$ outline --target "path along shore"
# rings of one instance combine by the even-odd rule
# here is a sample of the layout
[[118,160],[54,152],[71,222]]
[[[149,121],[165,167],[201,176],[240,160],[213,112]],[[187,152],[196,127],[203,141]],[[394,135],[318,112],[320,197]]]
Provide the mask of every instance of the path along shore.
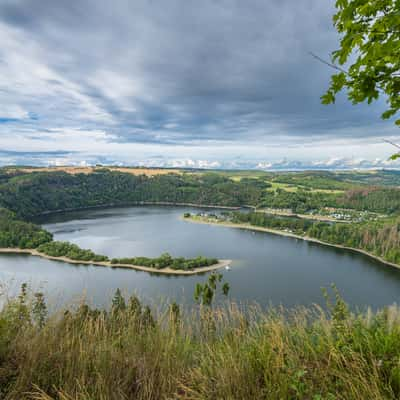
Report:
[[40,257],[51,260],[63,262],[71,264],[89,265],[116,268],[120,268],[133,269],[148,272],[159,274],[174,275],[194,275],[216,270],[228,266],[231,262],[231,260],[219,260],[219,262],[210,266],[196,268],[189,270],[176,270],[168,267],[160,269],[150,267],[127,264],[113,264],[109,261],[91,261],[75,260],[65,257],[61,257],[51,256],[33,249],[5,248],[0,248],[0,253],[17,254],[26,254]]
[[211,221],[203,219],[190,217],[186,218],[182,218],[186,221],[194,223],[206,224],[219,226],[232,228],[249,230],[256,231],[265,232],[281,236],[289,237],[315,243],[322,245],[348,250],[359,253],[363,254],[376,260],[384,264],[395,268],[400,269],[400,265],[395,263],[390,262],[384,259],[365,250],[346,246],[342,245],[329,243],[307,236],[303,236],[295,234],[288,232],[261,227],[256,226],[249,224],[243,224]]

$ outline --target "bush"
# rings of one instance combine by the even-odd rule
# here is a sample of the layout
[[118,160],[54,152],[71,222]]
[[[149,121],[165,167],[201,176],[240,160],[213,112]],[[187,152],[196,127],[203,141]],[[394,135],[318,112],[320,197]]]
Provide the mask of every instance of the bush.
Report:
[[73,260],[82,261],[95,261],[99,262],[108,261],[108,257],[103,255],[98,255],[91,251],[92,250],[82,249],[76,245],[68,242],[52,241],[39,246],[37,249],[40,252],[50,256],[59,257],[65,257]]
[[181,257],[175,258],[171,257],[168,253],[163,253],[160,257],[156,258],[139,257],[129,258],[114,258],[111,260],[111,264],[126,264],[142,266],[158,269],[169,267],[176,270],[188,270],[203,267],[210,266],[218,263],[218,259],[212,258],[208,258],[201,256],[192,259],[188,259]]

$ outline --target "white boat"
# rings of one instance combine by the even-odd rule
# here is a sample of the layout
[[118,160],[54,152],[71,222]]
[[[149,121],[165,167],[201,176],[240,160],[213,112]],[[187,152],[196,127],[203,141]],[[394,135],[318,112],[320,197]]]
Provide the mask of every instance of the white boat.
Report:
[[227,265],[226,267],[225,265],[225,270],[230,270],[231,269],[229,265]]

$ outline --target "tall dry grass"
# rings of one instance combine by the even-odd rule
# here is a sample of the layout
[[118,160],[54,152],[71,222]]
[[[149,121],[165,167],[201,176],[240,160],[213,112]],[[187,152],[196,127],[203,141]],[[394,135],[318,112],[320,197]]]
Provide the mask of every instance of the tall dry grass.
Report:
[[142,306],[134,296],[128,303],[120,298],[115,301],[110,311],[94,310],[83,304],[75,310],[64,311],[45,319],[42,309],[22,296],[7,303],[0,314],[0,397],[4,399],[69,400],[154,399],[289,399],[331,400],[336,399],[400,399],[400,311],[395,305],[376,313],[352,314],[338,297],[328,313],[318,308],[289,311],[281,309],[263,311],[256,307],[248,307],[244,310],[233,303],[216,309],[196,308],[181,316],[176,308],[156,312]]

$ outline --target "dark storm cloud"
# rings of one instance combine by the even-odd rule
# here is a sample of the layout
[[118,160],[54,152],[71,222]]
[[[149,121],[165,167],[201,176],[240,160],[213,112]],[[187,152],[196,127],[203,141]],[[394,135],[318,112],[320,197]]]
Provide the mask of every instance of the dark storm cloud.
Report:
[[[370,126],[378,121],[382,105],[354,107],[341,98],[336,105],[327,107],[320,104],[319,97],[327,86],[331,70],[314,60],[307,52],[312,51],[326,58],[337,47],[338,38],[331,25],[334,1],[308,0],[301,1],[223,0],[118,1],[98,0],[3,0],[0,6],[0,20],[17,35],[17,41],[25,37],[36,46],[39,59],[51,70],[41,74],[49,90],[28,100],[22,91],[13,95],[13,81],[7,89],[16,103],[38,116],[38,121],[30,121],[32,127],[43,128],[77,125],[87,128],[103,129],[113,134],[114,140],[148,143],[189,143],[213,140],[279,140],[281,134],[309,138],[381,135],[383,131],[371,130]],[[0,54],[6,63],[9,53]]]

